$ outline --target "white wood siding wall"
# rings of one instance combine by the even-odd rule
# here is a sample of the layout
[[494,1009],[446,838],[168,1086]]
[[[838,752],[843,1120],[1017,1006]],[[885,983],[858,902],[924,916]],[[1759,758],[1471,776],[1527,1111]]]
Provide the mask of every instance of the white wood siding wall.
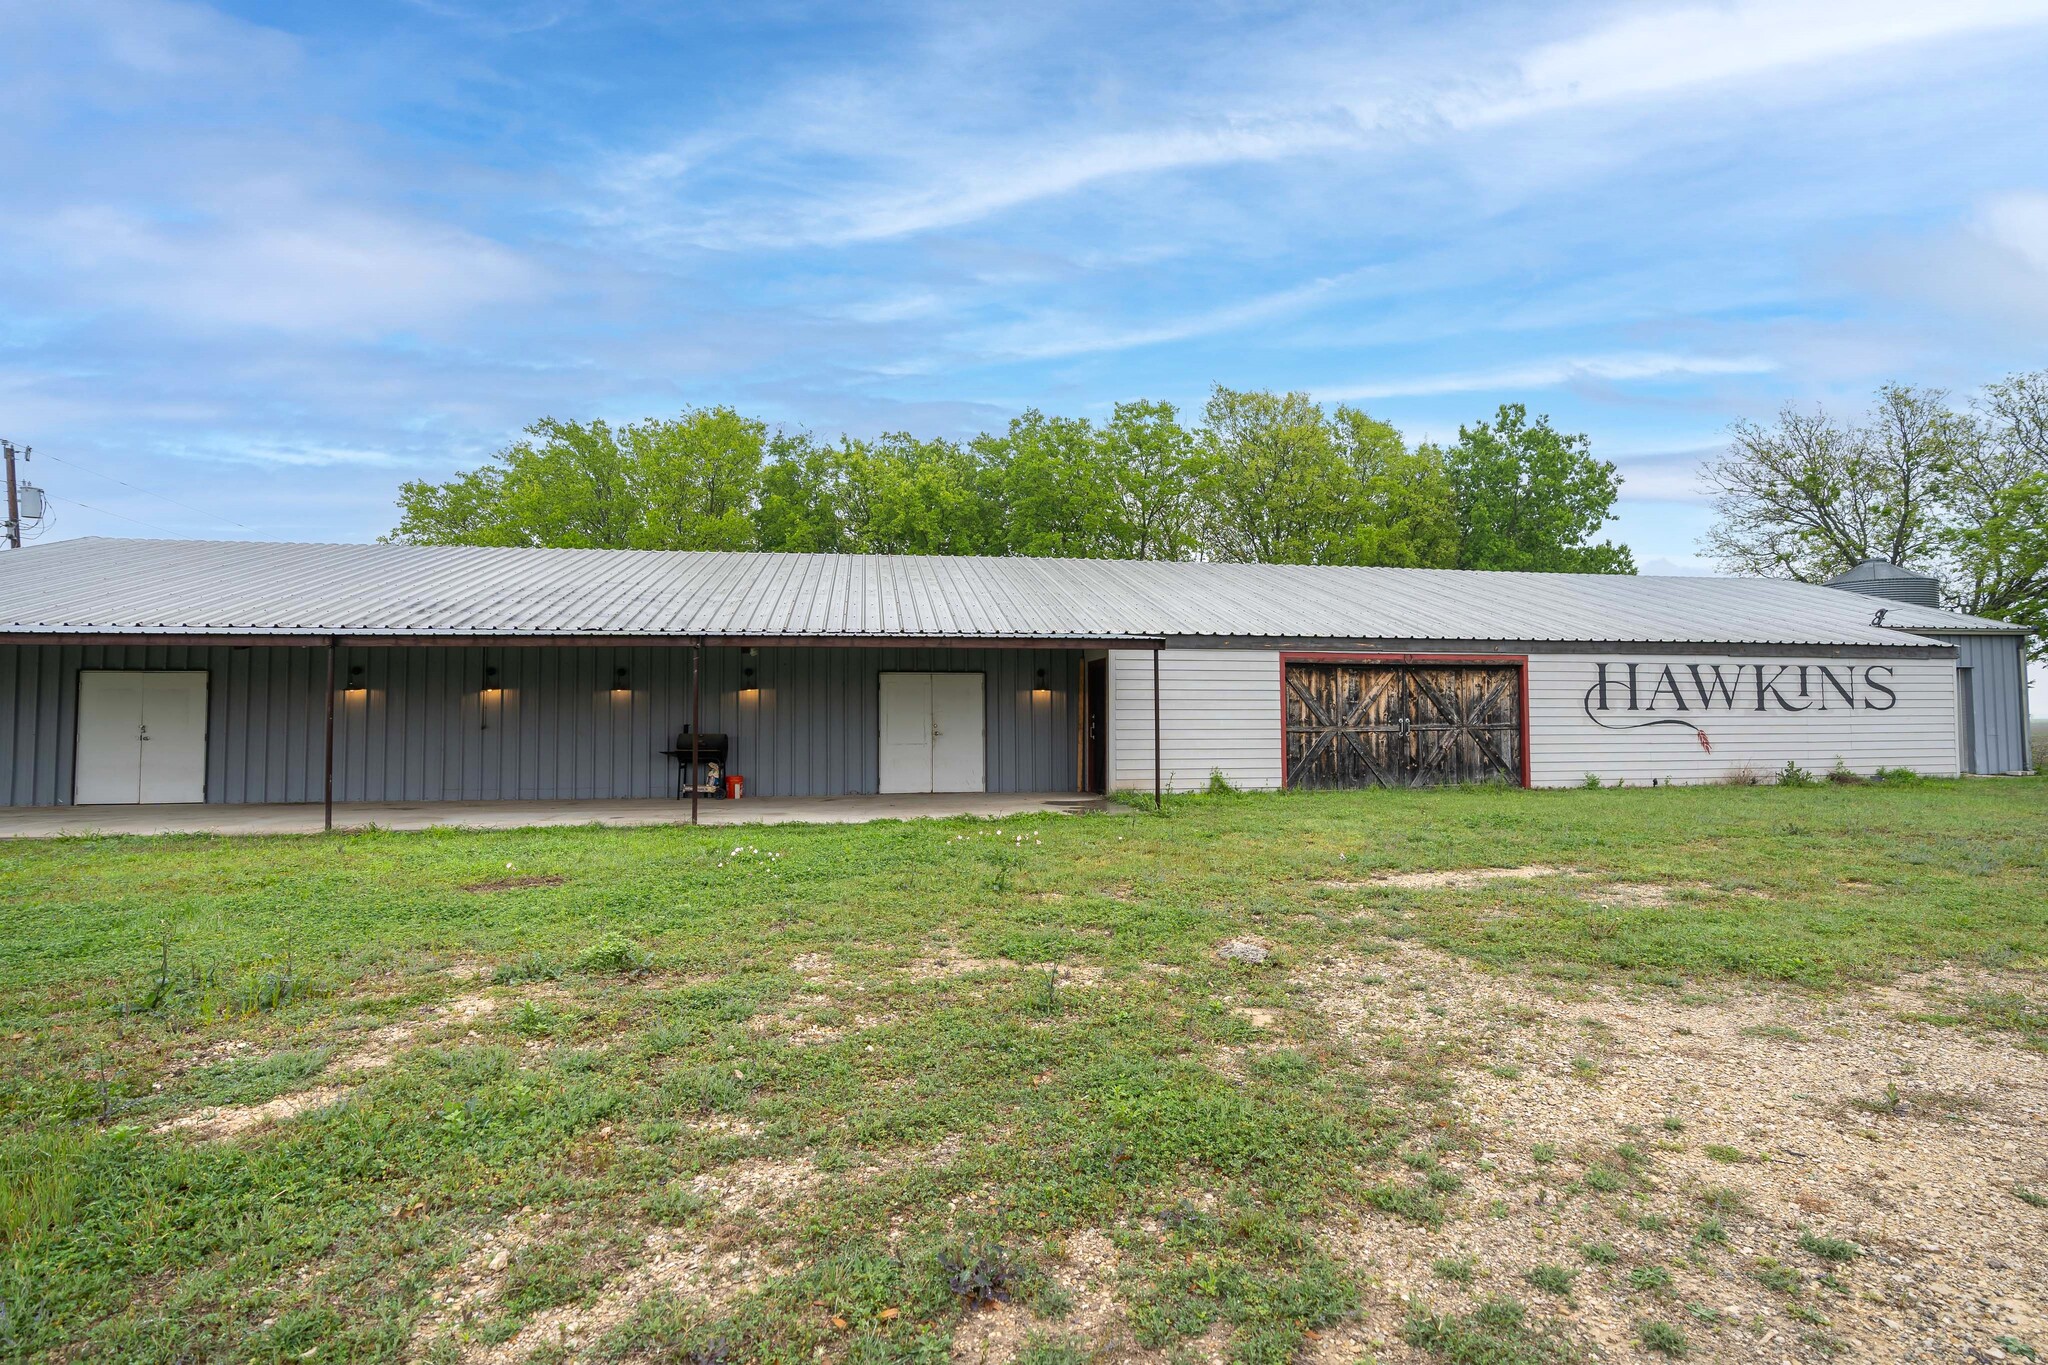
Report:
[[[1279,655],[1275,651],[1220,649],[1212,650],[1166,650],[1160,655],[1161,769],[1166,790],[1187,791],[1204,788],[1214,770],[1242,789],[1276,789],[1282,782]],[[1109,716],[1107,767],[1111,789],[1150,790],[1153,782],[1153,725],[1152,660],[1149,651],[1110,651],[1107,683]]]
[[[1576,786],[1592,771],[1608,782],[1713,782],[1746,765],[1767,778],[1791,760],[1818,774],[1833,768],[1838,759],[1859,773],[1900,766],[1931,775],[1953,774],[1957,767],[1954,660],[1892,655],[1841,659],[1799,655],[1530,655],[1529,664],[1531,782],[1538,786]],[[1167,650],[1161,655],[1162,765],[1166,789],[1199,790],[1216,770],[1242,789],[1270,789],[1282,786],[1280,656],[1272,650]],[[1603,659],[1614,677],[1630,661],[1654,668],[1720,665],[1729,676],[1742,666],[1745,692],[1736,707],[1685,713],[1707,731],[1713,749],[1703,750],[1694,731],[1672,726],[1633,730],[1603,730],[1586,717],[1583,699]],[[1152,660],[1146,651],[1112,651],[1109,655],[1108,768],[1111,788],[1149,790],[1152,782]],[[1856,665],[1858,689],[1870,664],[1893,670],[1885,679],[1898,698],[1890,709],[1844,708],[1831,693],[1827,710],[1756,712],[1752,669],[1760,663],[1773,670],[1786,665],[1785,686],[1796,704],[1796,669]],[[1614,712],[1616,722],[1654,717]]]
[[[1767,778],[1791,760],[1818,774],[1833,768],[1838,760],[1863,775],[1882,767],[1905,767],[1931,776],[1956,773],[1955,659],[1896,656],[1825,659],[1794,656],[1701,656],[1614,655],[1530,655],[1529,662],[1531,782],[1538,787],[1576,785],[1592,772],[1607,781],[1696,783],[1722,780],[1732,769],[1748,766]],[[1645,683],[1667,663],[1685,678],[1687,664],[1720,665],[1728,674],[1745,665],[1745,688],[1735,708],[1683,713],[1706,731],[1713,749],[1703,750],[1694,731],[1673,725],[1631,730],[1603,730],[1587,717],[1583,701],[1603,658],[1615,678],[1625,662],[1640,662]],[[1830,693],[1828,709],[1757,711],[1752,669],[1759,662],[1770,668],[1827,665],[1840,675],[1845,665],[1855,663],[1859,683],[1870,664],[1894,669],[1885,680],[1898,698],[1886,711],[1844,706]],[[1607,717],[1616,723],[1655,718],[1649,714],[1612,710]],[[1657,715],[1675,715],[1667,695]]]

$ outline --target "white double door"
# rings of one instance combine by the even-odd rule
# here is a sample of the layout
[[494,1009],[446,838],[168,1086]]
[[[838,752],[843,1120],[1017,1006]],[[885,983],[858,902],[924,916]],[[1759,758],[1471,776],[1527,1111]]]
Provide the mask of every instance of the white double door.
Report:
[[979,672],[884,672],[880,674],[880,789],[881,793],[977,792],[986,791],[985,677]]
[[84,670],[79,673],[77,742],[74,800],[78,805],[199,802],[204,800],[208,673],[201,671]]

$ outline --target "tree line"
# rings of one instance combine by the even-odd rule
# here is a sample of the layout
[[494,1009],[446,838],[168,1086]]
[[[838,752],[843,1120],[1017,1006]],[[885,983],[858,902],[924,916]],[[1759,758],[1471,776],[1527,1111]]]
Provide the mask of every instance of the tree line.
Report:
[[1215,388],[1194,425],[1169,402],[1117,403],[1107,420],[1049,416],[1035,409],[966,442],[900,433],[826,441],[715,405],[619,426],[544,418],[483,465],[444,482],[408,481],[399,492],[400,522],[387,539],[410,543],[669,549],[1042,556],[1634,573],[1629,549],[1595,537],[1611,517],[1621,482],[1613,464],[1593,457],[1587,436],[1562,432],[1516,403],[1460,430],[1456,442],[1410,444],[1394,426],[1350,405],[1326,410],[1306,394]]
[[1787,406],[1772,423],[1737,422],[1728,450],[1702,468],[1703,481],[1716,499],[1716,521],[1704,545],[1728,572],[1819,582],[1873,557],[1936,574],[1945,606],[2034,628],[2033,655],[2041,658],[2048,629],[2048,370],[2013,374],[1957,401],[1945,390],[1895,385],[1881,387],[1866,412],[1850,418]]

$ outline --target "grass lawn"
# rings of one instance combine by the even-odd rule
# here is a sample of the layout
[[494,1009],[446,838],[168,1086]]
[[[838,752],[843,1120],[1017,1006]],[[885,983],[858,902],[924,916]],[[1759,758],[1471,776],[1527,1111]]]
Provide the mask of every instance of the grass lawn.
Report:
[[[1736,1124],[1597,1118],[1533,1144],[1549,1100],[1503,1129],[1494,1118],[1553,1093],[1619,1109],[1660,1071],[1642,1019],[1727,1017],[1734,1045],[1827,1078],[1816,1048],[1860,1046],[1840,1009],[1938,968],[1926,1001],[1887,999],[1874,1024],[1985,1069],[1985,1116],[1954,1102],[1944,1134],[1996,1121],[1996,1094],[2034,1084],[2048,1049],[2048,780],[1777,788],[1190,797],[1136,814],[857,826],[78,839],[0,844],[0,1358],[161,1361],[819,1360],[1384,1359],[1501,1362],[1567,1360],[1612,1326],[1611,1354],[1779,1357],[1842,1337],[1799,1283],[1853,1285],[1858,1244],[1817,1240],[1824,1216],[1760,1206],[1773,1139]],[[1920,1080],[1825,1098],[1830,1133],[1885,1132],[1938,1108]],[[1727,1229],[1792,1265],[1793,1293],[1728,1250]],[[1770,1336],[1726,1312],[1728,1276],[1786,1331]],[[2041,1205],[2000,1195],[2017,1238],[2048,1242]],[[1427,1283],[1406,1307],[1388,1296],[1397,1252]],[[2005,1168],[1995,1179],[2031,1194],[2048,1172]],[[1408,875],[1476,868],[1515,872],[1484,879]],[[1219,954],[1234,941],[1258,946],[1263,963]]]

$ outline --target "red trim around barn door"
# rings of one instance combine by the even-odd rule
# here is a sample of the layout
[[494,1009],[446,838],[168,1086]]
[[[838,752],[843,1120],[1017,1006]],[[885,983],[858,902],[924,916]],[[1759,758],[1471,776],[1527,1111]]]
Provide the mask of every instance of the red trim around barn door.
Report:
[[1520,785],[1525,789],[1531,787],[1530,730],[1530,709],[1527,656],[1406,653],[1284,651],[1279,654],[1279,687],[1281,767],[1282,790],[1288,787],[1286,670],[1290,662],[1461,664],[1516,667],[1519,673]]

